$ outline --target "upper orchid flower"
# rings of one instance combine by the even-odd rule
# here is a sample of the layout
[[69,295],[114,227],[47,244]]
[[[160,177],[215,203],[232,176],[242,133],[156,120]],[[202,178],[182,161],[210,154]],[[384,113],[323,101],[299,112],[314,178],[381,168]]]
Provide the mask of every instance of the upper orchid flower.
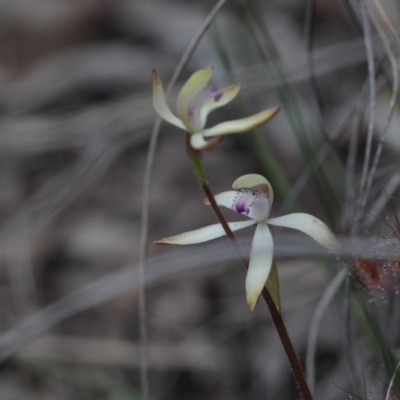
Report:
[[153,101],[156,112],[165,120],[191,134],[191,146],[198,150],[204,150],[211,147],[211,143],[207,142],[205,138],[249,131],[265,123],[273,117],[279,111],[279,107],[273,107],[249,117],[221,123],[211,128],[205,129],[206,122],[208,114],[214,110],[225,105],[234,99],[240,90],[240,84],[237,83],[221,89],[208,85],[210,79],[213,71],[213,67],[209,67],[196,72],[190,77],[181,90],[178,96],[176,107],[178,117],[173,114],[167,104],[163,88],[160,77],[157,71],[153,69]]
[[[253,310],[266,283],[271,269],[273,257],[273,240],[268,224],[296,229],[310,236],[321,245],[333,251],[339,251],[340,245],[333,234],[325,223],[313,216],[305,213],[295,213],[275,218],[269,218],[270,211],[273,201],[273,190],[267,179],[257,174],[249,174],[238,178],[233,184],[233,190],[217,194],[215,198],[217,204],[231,209],[235,212],[248,216],[251,220],[229,223],[230,230],[235,231],[253,225],[257,225],[250,254],[248,271],[246,279],[246,294],[249,307]],[[173,244],[184,245],[205,242],[223,236],[225,232],[219,223],[175,236],[166,238],[156,242],[158,244]],[[203,203],[209,205],[207,198]]]

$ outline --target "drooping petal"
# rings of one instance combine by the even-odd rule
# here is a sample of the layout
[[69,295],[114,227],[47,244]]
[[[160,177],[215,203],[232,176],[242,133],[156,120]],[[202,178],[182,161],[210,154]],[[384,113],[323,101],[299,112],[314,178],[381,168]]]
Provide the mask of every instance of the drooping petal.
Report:
[[231,101],[236,97],[240,90],[241,85],[237,83],[221,89],[216,89],[210,86],[205,87],[199,95],[200,99],[199,100],[198,109],[199,107],[198,120],[199,118],[198,124],[202,129],[206,124],[208,114],[218,108],[223,106],[227,104]]
[[[226,234],[221,224],[214,224],[209,226],[195,230],[191,231],[178,235],[170,237],[154,242],[156,244],[173,244],[182,245],[195,244],[209,241],[222,236]],[[257,222],[250,220],[252,221],[243,221],[227,223],[232,231],[236,231],[241,229],[255,224]]]
[[162,83],[159,75],[157,71],[153,69],[153,101],[154,107],[159,116],[168,122],[184,130],[186,130],[185,126],[181,120],[173,114],[167,104]]
[[273,107],[251,116],[236,120],[223,122],[211,128],[203,130],[203,135],[206,137],[238,133],[249,131],[258,127],[269,121],[269,120],[279,112],[280,108],[278,107]]
[[273,241],[271,233],[268,227],[265,223],[258,223],[255,234],[253,239],[251,252],[250,255],[249,267],[246,278],[246,292],[247,302],[252,312],[256,305],[260,295],[267,281],[271,269],[273,256]]
[[340,251],[340,245],[334,235],[326,224],[317,218],[309,214],[303,213],[294,213],[283,216],[269,219],[267,222],[268,224],[278,226],[290,228],[298,230],[312,237],[317,242],[328,249],[336,252]]
[[[257,221],[260,221],[267,217],[269,212],[269,201],[264,192],[254,189],[246,188],[248,189],[242,189],[235,191],[228,191],[215,195],[214,197],[218,205],[229,208],[235,212],[245,215]],[[209,205],[209,200],[204,198],[203,202],[205,205]]]
[[177,112],[179,117],[183,122],[188,130],[192,133],[195,131],[192,127],[191,120],[191,116],[194,112],[190,108],[194,98],[205,88],[211,77],[213,70],[212,66],[207,68],[203,69],[196,72],[189,78],[181,90],[178,96],[177,103]]

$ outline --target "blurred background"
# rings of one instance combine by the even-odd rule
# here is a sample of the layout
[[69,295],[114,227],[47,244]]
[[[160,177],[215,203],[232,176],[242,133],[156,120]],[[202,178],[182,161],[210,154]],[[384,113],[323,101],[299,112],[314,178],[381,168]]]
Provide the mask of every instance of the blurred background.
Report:
[[[186,48],[217,1],[206,0],[0,0],[0,214],[2,225],[0,271],[0,400],[115,400],[140,399],[140,347],[138,313],[138,267],[144,167],[155,115],[151,99],[151,69],[156,68],[166,86]],[[298,354],[305,364],[310,325],[317,329],[313,362],[316,399],[344,399],[351,393],[365,400],[368,392],[377,397],[384,394],[394,368],[399,340],[398,273],[400,256],[400,228],[391,194],[399,200],[400,115],[396,107],[399,1],[307,0],[228,0],[189,61],[170,100],[172,110],[178,89],[195,70],[214,65],[213,86],[222,87],[240,81],[243,90],[235,101],[210,115],[209,124],[246,116],[272,106],[281,105],[282,111],[270,122],[253,133],[228,136],[221,146],[203,156],[211,188],[217,193],[228,189],[238,176],[249,173],[264,174],[276,190],[273,217],[295,211],[312,213],[330,226],[335,233],[352,242],[342,259],[330,255],[309,239],[288,230],[275,229],[275,254],[280,275],[283,315]],[[264,303],[251,314],[244,299],[245,272],[226,239],[189,247],[156,247],[152,241],[216,222],[211,211],[200,203],[203,198],[185,153],[184,133],[163,123],[151,183],[147,284],[148,363],[151,400],[248,400],[300,398],[285,355]],[[316,323],[313,316],[323,295],[341,269],[344,273]],[[250,248],[252,229],[237,234],[246,253]],[[376,174],[370,167],[380,147]],[[229,222],[241,217],[226,212]],[[381,238],[391,234],[392,242]]]

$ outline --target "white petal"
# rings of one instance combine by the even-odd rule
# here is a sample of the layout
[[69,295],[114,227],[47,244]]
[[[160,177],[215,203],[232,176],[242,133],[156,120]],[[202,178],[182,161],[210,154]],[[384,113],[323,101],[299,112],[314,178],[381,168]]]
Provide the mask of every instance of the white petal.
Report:
[[236,120],[223,122],[211,128],[203,130],[203,135],[206,137],[222,135],[245,132],[254,129],[267,122],[274,116],[277,114],[280,108],[278,107],[273,107],[251,116],[244,118]]
[[[178,114],[182,119],[191,133],[202,131],[206,124],[208,114],[212,111],[227,104],[229,102],[237,95],[240,89],[240,84],[235,84],[222,89],[218,89],[210,85],[207,85],[197,92],[193,93],[185,102],[185,114]],[[183,110],[183,108],[179,108],[179,110]]]
[[205,126],[208,114],[216,109],[221,107],[229,103],[236,97],[240,90],[241,85],[237,83],[221,89],[216,89],[209,86],[204,88],[200,94],[201,98],[202,96],[199,106],[199,123],[202,128]]
[[[234,202],[239,192],[235,191],[227,191],[215,195],[214,198],[219,206],[223,206],[227,208],[233,209]],[[203,204],[208,205],[210,205],[209,201],[207,198],[203,200]]]
[[321,245],[333,251],[340,251],[340,245],[334,235],[325,223],[310,214],[302,213],[293,213],[280,217],[272,218],[267,221],[268,224],[284,227],[296,229],[310,236]]
[[246,278],[246,292],[247,302],[252,312],[256,305],[260,295],[265,285],[272,266],[273,252],[273,241],[271,233],[268,226],[264,223],[258,223],[252,244],[250,256],[249,267]]
[[[157,244],[173,244],[182,245],[195,244],[209,241],[222,236],[226,234],[221,224],[214,224],[209,226],[195,230],[191,231],[178,235],[166,238],[155,242]],[[241,229],[255,224],[257,222],[250,220],[252,221],[243,221],[227,223],[232,231],[236,231]]]
[[172,113],[166,102],[165,96],[162,83],[158,73],[156,70],[153,70],[153,104],[156,111],[159,115],[162,118],[166,121],[186,131],[186,128],[182,121]]

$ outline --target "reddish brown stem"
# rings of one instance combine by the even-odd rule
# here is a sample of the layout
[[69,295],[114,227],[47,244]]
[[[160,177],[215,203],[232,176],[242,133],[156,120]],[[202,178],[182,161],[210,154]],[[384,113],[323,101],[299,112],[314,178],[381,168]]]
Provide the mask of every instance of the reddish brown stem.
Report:
[[[300,363],[288,333],[281,314],[278,310],[272,297],[266,287],[263,288],[262,295],[269,309],[270,314],[287,356],[295,379],[299,390],[304,400],[311,400],[313,399]],[[230,228],[225,218],[216,202],[213,194],[205,178],[204,170],[203,170],[200,158],[201,156],[200,152],[194,149],[190,145],[189,137],[188,135],[187,146],[187,150],[200,185],[209,202],[212,209],[218,220],[221,224],[227,236],[247,271],[248,267],[248,262],[243,256],[236,237]]]

